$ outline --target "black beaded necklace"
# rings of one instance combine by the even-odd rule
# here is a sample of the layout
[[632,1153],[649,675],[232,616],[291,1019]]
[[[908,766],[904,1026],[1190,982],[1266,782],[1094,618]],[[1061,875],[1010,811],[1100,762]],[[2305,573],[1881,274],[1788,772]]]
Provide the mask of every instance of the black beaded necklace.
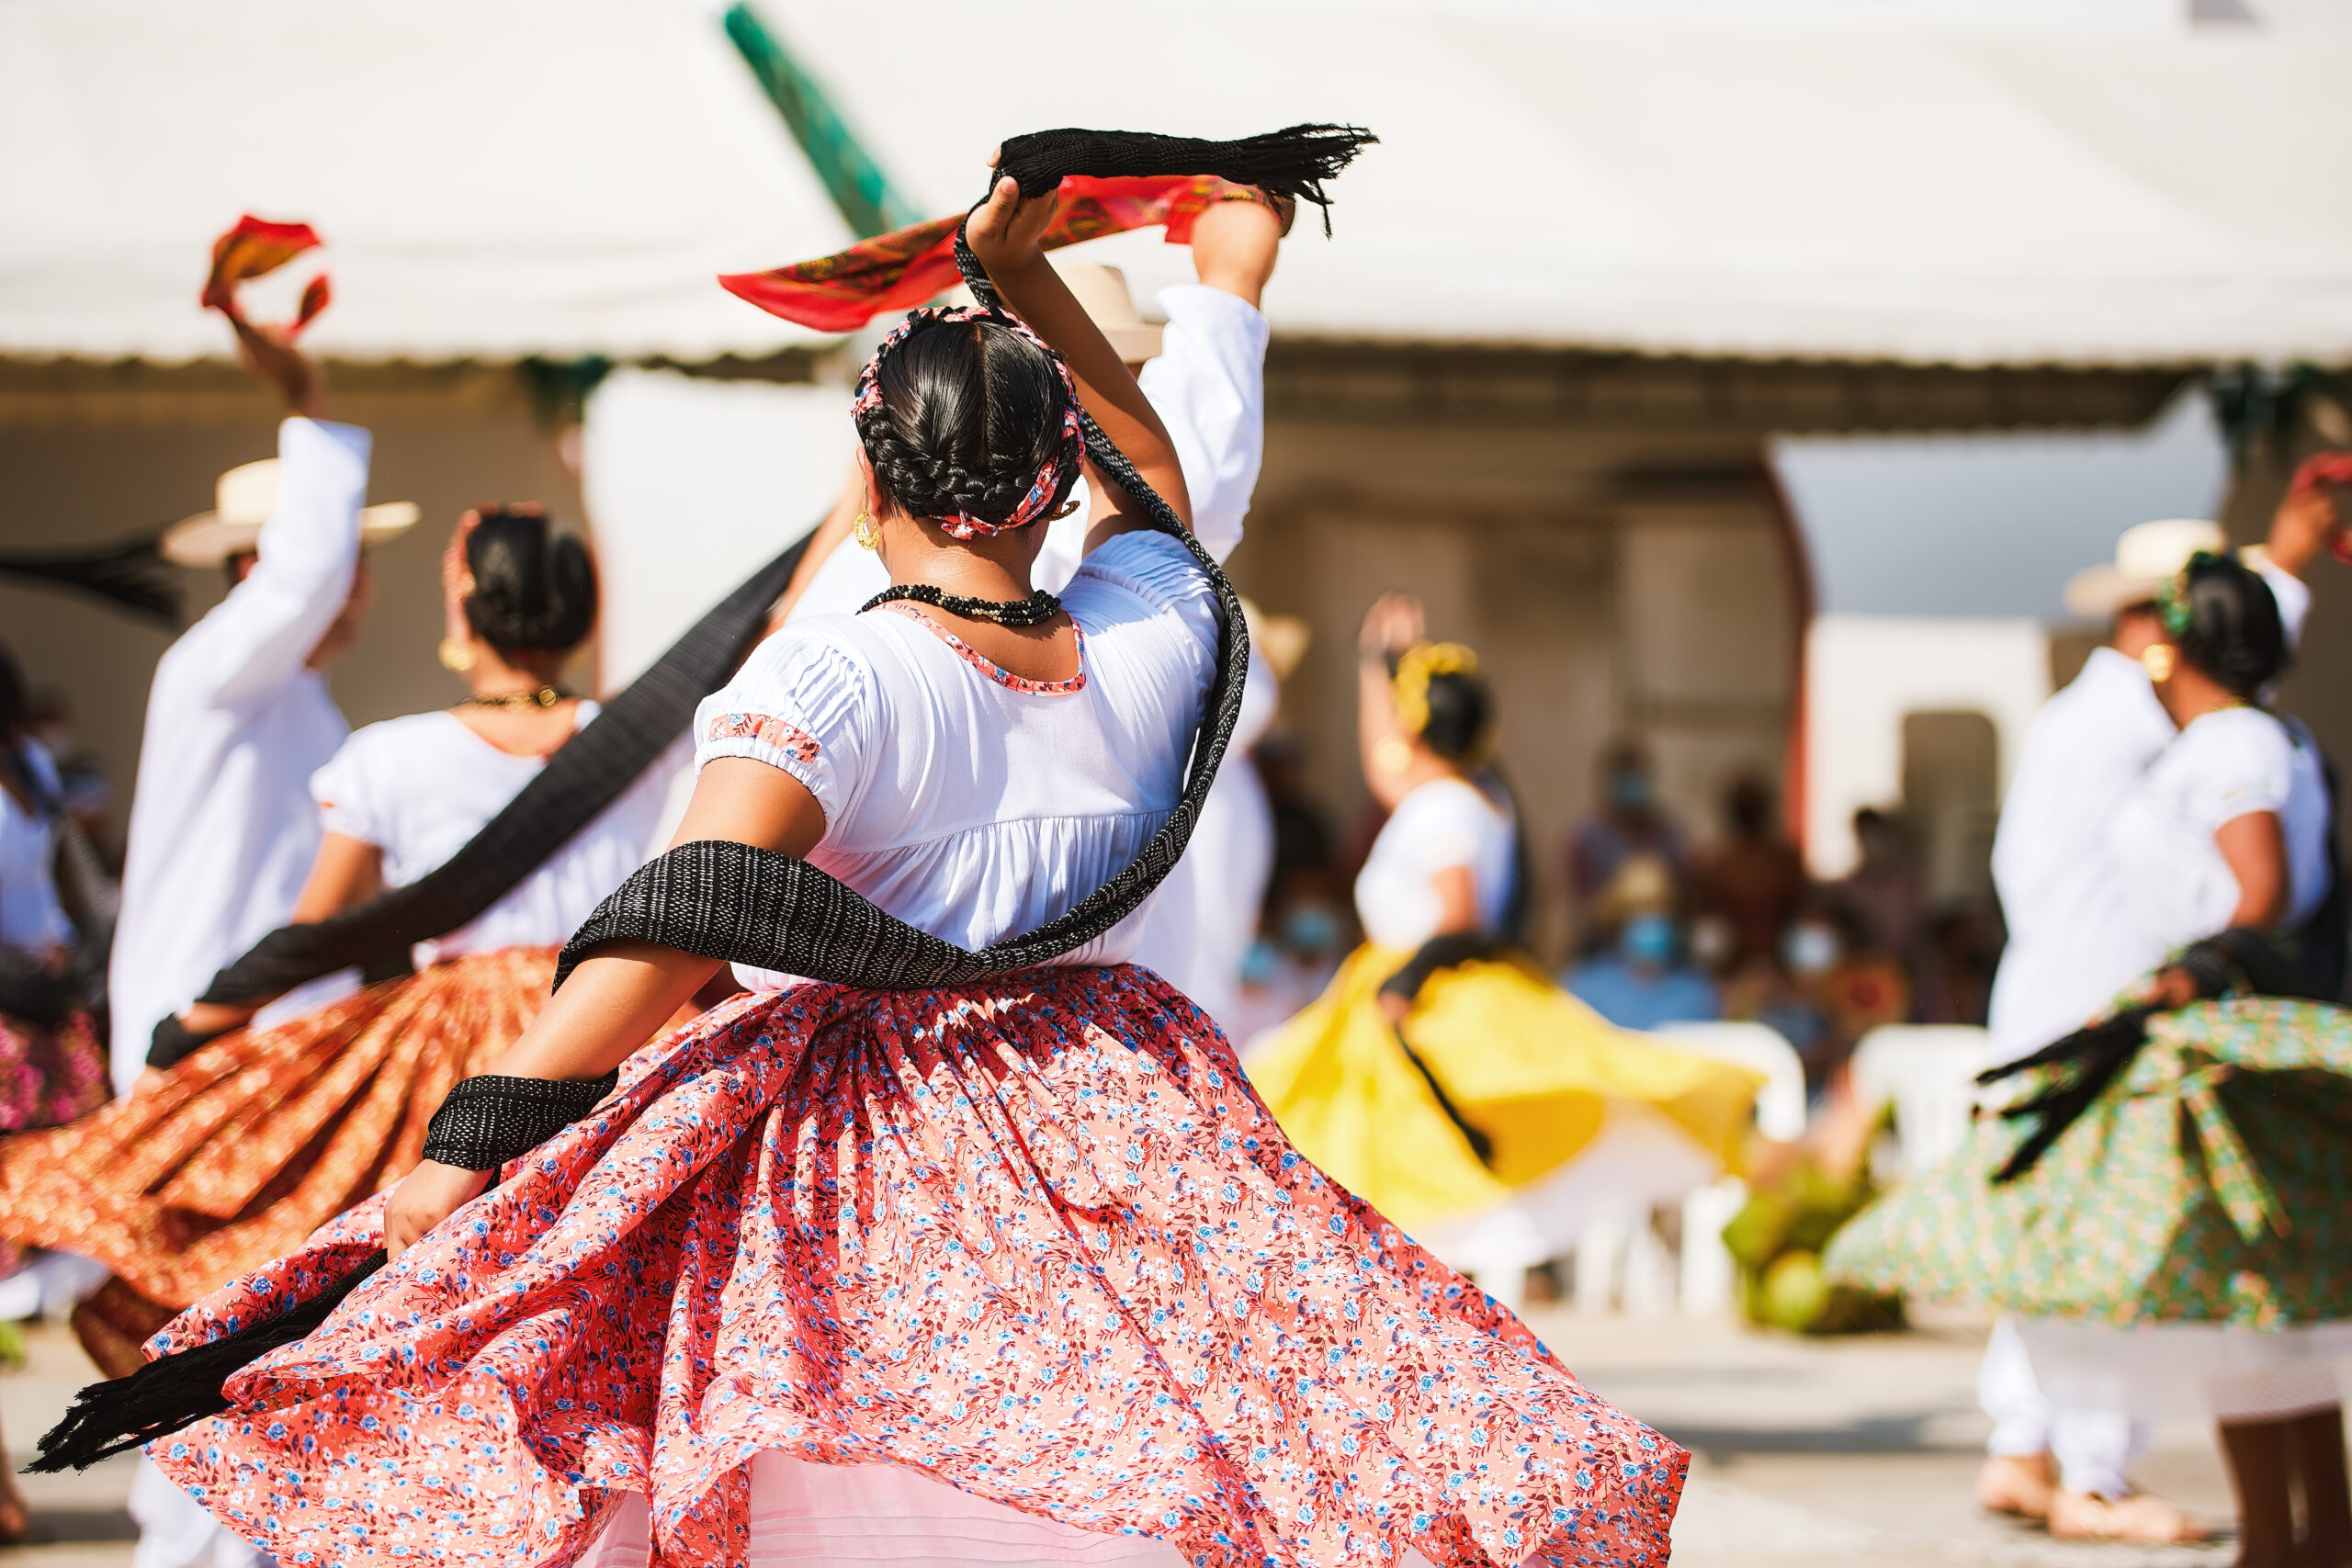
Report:
[[861,605],[861,613],[895,601],[914,601],[959,616],[989,622],[1002,626],[1023,628],[1043,625],[1061,611],[1061,600],[1051,592],[1040,589],[1024,599],[1011,601],[990,601],[951,593],[929,583],[919,582],[891,586]]

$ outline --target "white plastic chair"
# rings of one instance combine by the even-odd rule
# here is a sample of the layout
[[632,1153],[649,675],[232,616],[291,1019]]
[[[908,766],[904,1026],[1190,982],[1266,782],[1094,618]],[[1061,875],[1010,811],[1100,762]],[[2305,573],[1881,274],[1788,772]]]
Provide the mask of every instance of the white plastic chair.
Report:
[[[1803,1134],[1806,1122],[1806,1096],[1802,1059],[1785,1037],[1767,1024],[1749,1021],[1689,1021],[1665,1023],[1653,1032],[1663,1044],[1755,1069],[1767,1077],[1756,1102],[1758,1130],[1776,1141],[1793,1142]],[[1727,1175],[1687,1195],[1682,1204],[1680,1252],[1677,1264],[1677,1297],[1681,1313],[1697,1316],[1727,1311],[1732,1302],[1736,1264],[1721,1240],[1723,1229],[1746,1203],[1749,1190],[1741,1178]]]
[[1849,1066],[1854,1089],[1867,1113],[1893,1102],[1901,1174],[1913,1174],[1937,1165],[1955,1153],[1966,1135],[1977,1093],[1973,1077],[1990,1062],[1990,1037],[1984,1028],[1964,1025],[1886,1025],[1871,1031],[1857,1045]]
[[1758,1096],[1756,1108],[1757,1127],[1767,1138],[1792,1143],[1803,1135],[1806,1122],[1806,1094],[1802,1059],[1788,1040],[1770,1025],[1751,1021],[1676,1021],[1661,1024],[1650,1033],[1670,1047],[1752,1068],[1768,1079]]

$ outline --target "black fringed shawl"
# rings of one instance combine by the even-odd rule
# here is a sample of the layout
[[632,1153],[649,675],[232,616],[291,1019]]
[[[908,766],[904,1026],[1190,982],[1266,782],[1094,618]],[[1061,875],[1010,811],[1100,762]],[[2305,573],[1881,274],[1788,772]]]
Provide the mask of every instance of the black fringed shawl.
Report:
[[1060,129],[1009,137],[1000,147],[997,173],[1015,178],[1024,199],[1052,192],[1065,176],[1078,175],[1100,177],[1206,175],[1314,204],[1322,209],[1326,236],[1330,232],[1329,201],[1322,184],[1340,173],[1363,147],[1378,140],[1362,128],[1325,124],[1303,124],[1228,142],[1136,132]]
[[158,530],[85,551],[39,549],[0,552],[0,573],[45,584],[66,587],[90,593],[136,616],[170,628],[178,626],[183,603],[175,571],[160,556]]

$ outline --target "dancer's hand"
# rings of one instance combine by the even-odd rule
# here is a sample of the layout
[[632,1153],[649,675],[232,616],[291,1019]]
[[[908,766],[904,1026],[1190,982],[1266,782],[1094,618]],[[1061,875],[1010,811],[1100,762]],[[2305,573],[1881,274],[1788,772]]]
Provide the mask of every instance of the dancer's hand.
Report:
[[385,1212],[385,1244],[388,1256],[396,1257],[488,1186],[490,1173],[467,1170],[426,1159],[398,1184],[387,1201]]
[[1378,661],[1392,654],[1400,653],[1423,638],[1426,619],[1420,600],[1409,594],[1391,591],[1379,596],[1367,611],[1359,634],[1360,655],[1368,661]]
[[1044,265],[1043,239],[1057,208],[1057,193],[1050,192],[1033,199],[1023,199],[1017,182],[1008,175],[998,179],[988,198],[968,216],[967,240],[991,278],[1000,282],[1032,266]]

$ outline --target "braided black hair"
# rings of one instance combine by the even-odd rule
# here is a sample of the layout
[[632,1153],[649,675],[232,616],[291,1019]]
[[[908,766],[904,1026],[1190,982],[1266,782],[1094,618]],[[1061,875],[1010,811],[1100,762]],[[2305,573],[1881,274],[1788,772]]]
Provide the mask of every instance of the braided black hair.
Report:
[[480,508],[481,521],[466,542],[467,561],[475,586],[462,604],[468,622],[481,638],[503,652],[511,649],[567,651],[584,640],[594,624],[598,603],[597,582],[587,551],[576,536],[554,533],[550,520],[539,509],[492,504]]
[[2166,603],[2167,625],[2181,658],[2240,698],[2253,699],[2278,675],[2288,663],[2288,648],[2276,596],[2261,576],[2232,557],[2199,556],[2186,568],[2185,583]]
[[1010,325],[983,319],[922,323],[876,364],[877,403],[859,411],[855,422],[878,489],[890,503],[913,517],[934,518],[962,515],[1001,526],[1025,500],[1047,464],[1056,466],[1056,487],[1040,515],[1049,516],[1064,503],[1081,469],[1082,437],[1065,422],[1070,396],[1046,349]]

